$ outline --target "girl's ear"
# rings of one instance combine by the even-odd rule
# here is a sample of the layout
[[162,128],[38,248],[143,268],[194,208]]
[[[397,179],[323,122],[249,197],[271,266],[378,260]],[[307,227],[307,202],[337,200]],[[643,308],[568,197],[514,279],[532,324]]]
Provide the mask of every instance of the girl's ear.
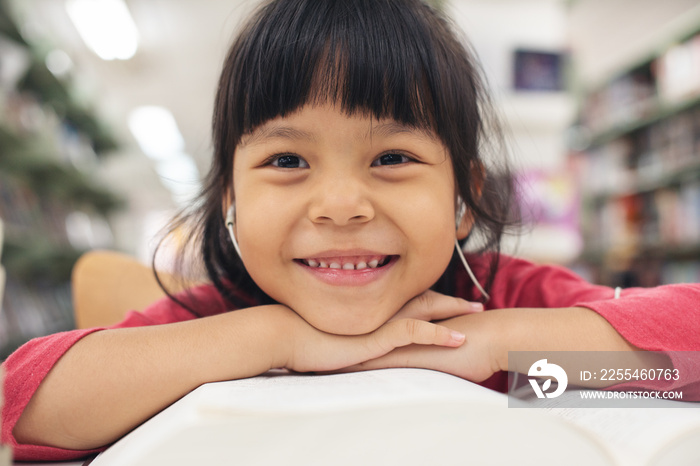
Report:
[[458,240],[462,240],[466,238],[470,232],[472,228],[474,223],[472,215],[466,211],[466,206],[460,197],[458,200],[459,204],[458,209],[456,220],[456,236]]
[[226,220],[229,213],[232,203],[229,200],[226,200],[222,201],[222,217]]
[[[457,197],[456,224],[456,236],[458,240],[462,240],[468,236],[472,229],[474,224],[474,219],[472,214],[468,210],[466,205],[459,194]],[[472,162],[473,174],[471,182],[475,197],[477,201],[480,199],[486,174],[484,165],[479,162]]]
[[231,192],[230,188],[225,190],[224,194],[221,201],[222,215],[224,219],[226,219],[231,205],[232,205],[233,201],[231,196]]

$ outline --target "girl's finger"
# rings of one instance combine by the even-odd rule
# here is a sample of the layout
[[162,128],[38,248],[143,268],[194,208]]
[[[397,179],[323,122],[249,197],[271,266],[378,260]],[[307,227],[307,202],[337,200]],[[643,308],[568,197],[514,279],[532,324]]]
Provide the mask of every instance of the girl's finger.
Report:
[[[422,345],[435,348],[444,347],[452,348],[461,346],[465,340],[464,334],[442,326],[419,320],[403,319],[388,323],[373,333],[361,336],[342,337],[345,345],[342,361],[335,361],[334,367],[316,367],[312,370],[318,373],[330,373],[336,370],[344,371],[352,366],[356,370],[365,370],[369,368],[392,367],[385,365],[397,356],[404,350],[410,350],[409,345]],[[360,339],[365,339],[364,344],[358,345]],[[405,367],[404,365],[394,367]]]
[[[364,362],[384,356],[398,348],[413,345],[422,345],[447,348],[455,348],[460,346],[464,343],[466,338],[464,334],[441,325],[414,319],[400,319],[385,324],[370,334],[350,336],[331,335],[327,334],[321,336],[319,342],[322,346],[309,345],[307,340],[297,341],[291,357],[287,361],[285,367],[292,370],[301,372],[314,371],[330,371]],[[319,350],[324,344],[329,351]]]
[[482,304],[478,302],[472,302],[459,298],[444,295],[431,290],[429,290],[412,299],[390,320],[407,319],[416,319],[428,321],[441,320],[459,316],[483,311],[484,309]]
[[355,372],[386,368],[405,367],[435,369],[434,365],[439,362],[444,358],[444,353],[437,353],[430,351],[424,351],[429,348],[433,348],[439,352],[440,347],[416,347],[408,346],[394,350],[389,353],[377,358],[365,361],[330,372],[328,373],[336,373]]
[[455,330],[439,325],[424,321],[415,319],[400,319],[388,323],[378,329],[378,330],[367,336],[375,347],[377,352],[375,358],[389,352],[396,348],[406,346],[412,344],[446,346],[447,347],[457,347],[462,345],[466,338],[464,334]]

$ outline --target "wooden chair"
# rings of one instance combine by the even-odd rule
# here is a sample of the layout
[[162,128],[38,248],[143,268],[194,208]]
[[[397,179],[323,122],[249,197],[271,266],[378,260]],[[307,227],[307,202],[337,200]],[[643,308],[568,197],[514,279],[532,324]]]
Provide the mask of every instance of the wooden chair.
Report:
[[[129,310],[142,310],[155,301],[166,296],[154,277],[152,269],[129,255],[112,251],[95,250],[85,253],[76,263],[72,272],[72,289],[74,313],[77,328],[87,328],[99,326],[108,326],[120,322]],[[168,287],[176,283],[175,278],[164,274],[161,278]]]

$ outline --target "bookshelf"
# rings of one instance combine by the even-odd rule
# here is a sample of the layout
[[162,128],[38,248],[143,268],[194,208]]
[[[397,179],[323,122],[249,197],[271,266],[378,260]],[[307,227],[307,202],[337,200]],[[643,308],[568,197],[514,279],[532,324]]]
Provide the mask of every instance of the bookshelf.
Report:
[[70,277],[72,266],[83,251],[92,247],[109,247],[111,236],[107,216],[122,206],[122,201],[95,181],[94,174],[102,159],[117,146],[109,131],[101,124],[88,104],[75,98],[70,76],[56,76],[47,68],[46,59],[49,48],[44,44],[33,44],[24,39],[5,2],[0,2],[0,214],[4,227],[2,264],[6,272],[5,292],[0,313],[0,360],[30,338],[73,328]]
[[678,33],[675,40],[655,50],[653,54],[584,95],[580,108],[579,141],[586,141],[571,152],[571,164],[575,169],[582,194],[582,231],[587,246],[579,261],[589,269],[594,281],[616,286],[652,286],[663,283],[700,282],[700,21],[694,27]]

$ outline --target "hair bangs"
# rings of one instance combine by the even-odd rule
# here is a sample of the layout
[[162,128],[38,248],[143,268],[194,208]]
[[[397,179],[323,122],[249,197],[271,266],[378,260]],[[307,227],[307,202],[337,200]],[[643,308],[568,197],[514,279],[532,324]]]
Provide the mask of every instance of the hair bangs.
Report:
[[[236,90],[243,105],[230,107],[243,112],[236,119],[243,125],[236,129],[238,134],[246,134],[273,118],[293,113],[304,105],[333,103],[349,114],[366,113],[378,119],[391,118],[406,125],[432,130],[436,129],[436,117],[433,102],[435,79],[431,72],[436,68],[429,46],[432,40],[426,25],[404,16],[401,9],[390,3],[379,0],[327,0],[300,2],[295,14],[286,9],[282,15],[267,15],[268,24],[257,24],[259,37],[250,41],[259,52],[255,54],[243,54],[250,61],[240,66],[246,75]],[[413,20],[415,28],[405,28],[406,20]]]

